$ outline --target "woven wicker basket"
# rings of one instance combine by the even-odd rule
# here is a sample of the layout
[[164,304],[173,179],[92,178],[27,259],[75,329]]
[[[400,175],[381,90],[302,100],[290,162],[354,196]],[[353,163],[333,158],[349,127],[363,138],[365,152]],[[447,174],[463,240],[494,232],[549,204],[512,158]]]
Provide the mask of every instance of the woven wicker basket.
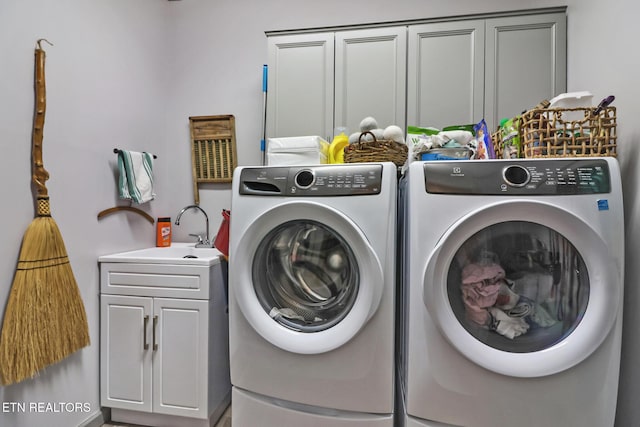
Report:
[[[522,151],[520,148],[517,153],[510,151],[505,152],[505,146],[503,142],[503,136],[502,131],[499,127],[491,136],[492,140],[492,144],[494,149],[495,156],[497,159],[510,158],[517,154],[517,157],[523,157]],[[520,141],[522,141],[521,122],[519,118],[518,131],[518,137]],[[511,155],[511,157],[507,156]]]
[[528,111],[522,115],[521,134],[522,152],[524,156],[529,158],[540,157],[584,157],[605,156],[616,157],[617,153],[616,148],[616,107],[607,107],[596,113],[594,108],[556,108],[533,110]]
[[[616,107],[607,107],[596,113],[596,108],[563,108],[533,109],[526,112],[519,118],[520,157],[529,158],[587,157],[601,156],[606,157],[617,157]],[[499,130],[492,134],[492,141],[497,158],[504,158],[504,149],[501,132]]]
[[[396,166],[400,167],[405,164],[408,154],[408,147],[404,144],[396,142],[392,140],[376,140],[375,135],[370,132],[363,132],[360,136],[357,143],[351,144],[345,147],[344,156],[345,163],[380,162],[393,162]],[[363,137],[368,134],[372,136],[373,141],[362,141]]]
[[504,158],[504,147],[501,140],[502,138],[502,134],[500,128],[493,133],[491,135],[492,143],[496,159],[500,159]]

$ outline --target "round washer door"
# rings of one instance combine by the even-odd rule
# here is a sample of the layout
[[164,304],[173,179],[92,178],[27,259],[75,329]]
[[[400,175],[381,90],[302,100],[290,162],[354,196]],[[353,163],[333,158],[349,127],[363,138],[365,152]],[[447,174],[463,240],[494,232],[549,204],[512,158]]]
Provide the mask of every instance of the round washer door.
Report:
[[569,212],[549,204],[529,201],[512,201],[493,204],[469,214],[457,221],[441,238],[428,259],[424,273],[424,301],[441,334],[461,353],[473,362],[491,371],[514,377],[541,377],[569,369],[582,361],[598,348],[609,333],[617,317],[621,298],[621,281],[617,262],[610,257],[608,247],[591,227]]
[[381,264],[367,238],[356,224],[338,210],[313,202],[288,202],[274,207],[263,214],[245,230],[233,255],[235,264],[234,294],[240,309],[250,324],[265,340],[285,350],[302,354],[316,354],[326,352],[342,346],[356,335],[378,308],[382,296],[383,276]]

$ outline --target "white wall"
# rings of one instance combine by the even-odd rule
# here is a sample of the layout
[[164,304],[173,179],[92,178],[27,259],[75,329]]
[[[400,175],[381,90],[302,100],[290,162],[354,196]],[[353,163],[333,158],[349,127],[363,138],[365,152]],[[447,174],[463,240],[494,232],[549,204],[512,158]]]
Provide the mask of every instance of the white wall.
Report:
[[[626,427],[640,419],[640,408],[634,401],[640,390],[640,376],[634,362],[640,357],[640,340],[635,338],[640,296],[634,283],[640,272],[632,254],[637,253],[639,236],[637,189],[639,174],[634,167],[640,133],[637,75],[640,59],[628,46],[640,37],[634,18],[640,9],[632,0],[602,2],[595,0],[538,1],[524,0],[457,1],[437,0],[323,0],[215,0],[91,0],[1,0],[0,5],[0,139],[4,152],[0,178],[6,208],[0,211],[0,223],[5,225],[0,261],[0,310],[8,296],[22,234],[33,217],[32,196],[29,191],[31,118],[33,113],[32,87],[33,49],[36,38],[46,37],[56,45],[47,49],[48,110],[45,131],[45,165],[51,174],[48,184],[54,217],[61,228],[90,319],[92,346],[51,368],[36,379],[0,389],[0,401],[89,402],[93,411],[98,411],[98,280],[97,255],[153,244],[153,229],[144,219],[123,212],[97,221],[96,212],[116,204],[113,147],[153,151],[159,155],[156,165],[158,199],[145,209],[154,216],[172,216],[193,201],[190,162],[188,117],[195,115],[233,114],[236,118],[239,164],[259,164],[262,108],[262,66],[266,61],[265,31],[460,15],[498,11],[568,5],[568,90],[591,90],[597,99],[615,93],[626,202],[627,246],[625,337],[619,426]],[[67,427],[81,424],[90,414],[45,415],[0,413],[0,424],[21,427],[40,425]],[[229,185],[209,185],[200,191],[201,203],[211,218],[213,233],[218,227],[221,209],[230,207]],[[186,215],[180,227],[174,227],[175,239],[184,241],[188,232],[203,231],[202,217]]]
[[[47,38],[54,46],[43,45],[46,51],[47,108],[44,131],[44,164],[50,175],[47,185],[51,199],[52,216],[60,227],[75,275],[86,306],[92,344],[66,360],[49,368],[35,379],[0,389],[0,402],[87,402],[91,411],[65,414],[3,412],[0,406],[0,425],[16,427],[48,426],[55,427],[77,426],[100,410],[98,390],[99,322],[97,257],[101,254],[154,244],[154,228],[141,217],[122,213],[97,220],[97,212],[117,204],[114,169],[116,162],[115,147],[158,152],[158,169],[162,172],[171,156],[165,149],[163,133],[166,71],[163,63],[166,56],[165,27],[166,2],[150,0],[58,0],[54,1],[24,0],[1,0],[0,5],[0,143],[2,147],[0,177],[3,208],[0,212],[0,223],[4,223],[0,251],[0,309],[3,313],[13,278],[22,237],[27,226],[34,217],[31,189],[31,134],[33,110],[33,79],[35,42],[39,38]],[[169,205],[169,195],[165,192],[167,172],[159,174],[158,200],[151,209],[144,208],[154,216],[164,215]]]

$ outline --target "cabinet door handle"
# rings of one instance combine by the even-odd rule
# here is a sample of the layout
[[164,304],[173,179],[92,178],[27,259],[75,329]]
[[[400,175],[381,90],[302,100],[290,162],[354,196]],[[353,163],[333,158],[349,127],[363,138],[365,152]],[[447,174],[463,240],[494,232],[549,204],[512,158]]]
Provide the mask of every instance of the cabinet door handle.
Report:
[[145,317],[144,315],[143,328],[143,349],[148,351],[149,345],[147,341],[147,328],[149,320],[149,316],[147,314]]
[[158,349],[158,345],[156,341],[156,329],[158,321],[158,317],[157,315],[153,317],[153,351],[155,351]]

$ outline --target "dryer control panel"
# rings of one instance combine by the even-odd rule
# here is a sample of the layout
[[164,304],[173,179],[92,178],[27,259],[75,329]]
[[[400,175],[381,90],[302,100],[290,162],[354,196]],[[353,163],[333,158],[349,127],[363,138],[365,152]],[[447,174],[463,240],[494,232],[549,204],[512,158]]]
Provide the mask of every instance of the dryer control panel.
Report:
[[500,195],[570,195],[610,193],[610,175],[607,161],[600,159],[578,158],[580,159],[532,159],[475,161],[433,161],[424,163],[425,190],[430,193],[451,194]]
[[244,168],[240,175],[240,194],[246,195],[302,197],[327,196],[368,195],[379,194],[381,190],[383,167],[378,164],[344,164],[342,165],[296,166],[286,167],[266,167]]

